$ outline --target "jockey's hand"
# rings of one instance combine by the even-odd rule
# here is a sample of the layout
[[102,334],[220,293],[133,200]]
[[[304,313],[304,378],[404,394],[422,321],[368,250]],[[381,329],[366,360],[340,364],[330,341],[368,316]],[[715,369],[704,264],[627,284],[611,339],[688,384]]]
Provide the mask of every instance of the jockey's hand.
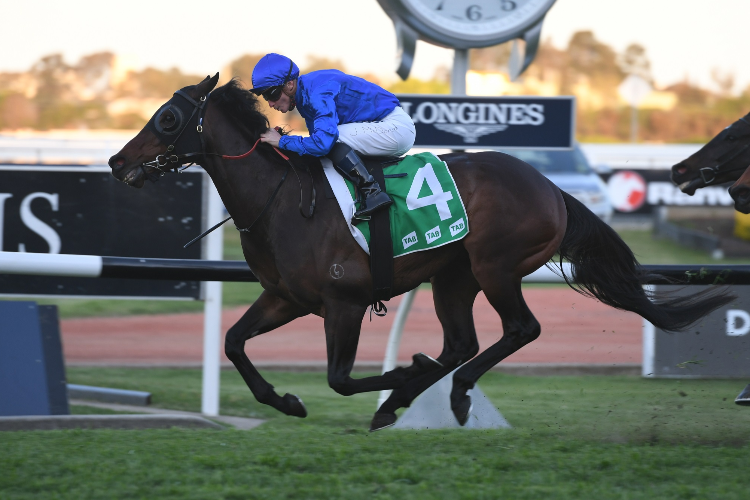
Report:
[[260,136],[261,142],[267,143],[273,146],[278,147],[281,136],[275,129],[269,129]]

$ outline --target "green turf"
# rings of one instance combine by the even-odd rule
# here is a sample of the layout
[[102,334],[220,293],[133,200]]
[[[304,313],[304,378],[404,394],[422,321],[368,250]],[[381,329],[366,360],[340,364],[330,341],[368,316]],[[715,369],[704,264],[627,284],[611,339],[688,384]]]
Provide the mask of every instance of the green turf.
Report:
[[[746,498],[750,485],[746,462],[750,456],[750,409],[732,404],[745,381],[701,380],[645,380],[633,377],[519,377],[489,373],[479,385],[514,427],[510,430],[484,431],[409,431],[385,430],[371,435],[365,430],[375,406],[376,394],[341,397],[327,387],[324,373],[264,373],[280,393],[290,391],[303,398],[311,415],[306,419],[288,418],[256,403],[235,371],[223,371],[221,405],[223,414],[263,417],[269,421],[253,431],[168,430],[140,431],[59,431],[0,433],[0,498],[265,498],[406,498],[621,499]],[[72,368],[68,374],[72,382],[152,391],[154,405],[191,410],[200,408],[200,372],[196,370]]]

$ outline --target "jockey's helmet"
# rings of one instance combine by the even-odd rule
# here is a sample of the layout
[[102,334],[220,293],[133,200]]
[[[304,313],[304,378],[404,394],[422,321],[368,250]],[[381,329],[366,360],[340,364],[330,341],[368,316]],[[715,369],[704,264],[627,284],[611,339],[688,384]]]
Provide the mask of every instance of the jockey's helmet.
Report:
[[259,62],[255,65],[252,75],[252,80],[253,88],[250,90],[257,95],[261,95],[266,90],[272,87],[280,86],[291,80],[296,79],[299,75],[299,69],[295,63],[287,57],[276,53],[269,53],[261,58]]

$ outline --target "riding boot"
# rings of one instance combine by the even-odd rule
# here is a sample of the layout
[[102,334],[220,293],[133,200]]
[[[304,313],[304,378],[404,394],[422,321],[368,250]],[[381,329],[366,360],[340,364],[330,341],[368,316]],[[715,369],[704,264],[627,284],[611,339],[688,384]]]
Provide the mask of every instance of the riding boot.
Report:
[[383,191],[354,150],[343,142],[337,142],[327,156],[331,160],[338,171],[346,178],[352,182],[361,194],[361,209],[354,213],[354,218],[361,219],[367,219],[374,212],[393,203],[392,199]]

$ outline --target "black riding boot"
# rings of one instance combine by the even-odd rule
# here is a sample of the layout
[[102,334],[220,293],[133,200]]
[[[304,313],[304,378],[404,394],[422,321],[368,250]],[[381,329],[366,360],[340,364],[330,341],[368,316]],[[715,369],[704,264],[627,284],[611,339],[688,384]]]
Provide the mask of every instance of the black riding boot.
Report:
[[369,172],[354,150],[344,143],[337,142],[327,156],[331,160],[338,171],[346,178],[352,182],[361,194],[361,209],[354,214],[354,218],[366,219],[374,212],[393,203],[392,199],[382,190],[378,183]]

